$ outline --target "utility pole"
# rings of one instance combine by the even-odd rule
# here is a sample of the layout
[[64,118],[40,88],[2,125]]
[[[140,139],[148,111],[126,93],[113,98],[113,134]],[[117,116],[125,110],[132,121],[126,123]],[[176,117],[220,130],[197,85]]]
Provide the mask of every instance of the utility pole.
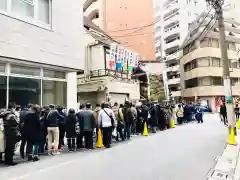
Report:
[[223,70],[223,78],[224,82],[225,98],[227,114],[227,117],[229,129],[233,128],[236,135],[236,122],[234,114],[234,110],[232,94],[232,90],[231,83],[229,66],[229,62],[226,44],[225,27],[224,23],[223,10],[222,5],[223,7],[224,1],[225,0],[206,0],[206,2],[214,8],[218,19],[218,23],[220,39],[220,45],[221,55]]

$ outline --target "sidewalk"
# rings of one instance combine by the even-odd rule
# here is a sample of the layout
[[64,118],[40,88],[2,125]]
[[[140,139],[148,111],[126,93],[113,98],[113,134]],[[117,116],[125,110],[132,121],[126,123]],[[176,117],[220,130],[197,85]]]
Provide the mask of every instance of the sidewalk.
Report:
[[237,145],[228,145],[227,142],[227,137],[226,140],[226,147],[224,150],[223,154],[215,159],[216,163],[215,167],[209,171],[211,172],[208,173],[208,180],[240,180],[240,160],[239,156],[240,148],[240,130],[237,130],[238,137],[236,136]]

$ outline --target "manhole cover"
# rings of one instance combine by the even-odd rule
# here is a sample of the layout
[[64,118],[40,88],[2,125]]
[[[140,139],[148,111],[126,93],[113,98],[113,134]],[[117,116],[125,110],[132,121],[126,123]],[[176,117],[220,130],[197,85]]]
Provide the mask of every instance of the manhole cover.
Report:
[[211,177],[216,179],[219,180],[227,180],[228,174],[223,172],[214,170],[211,176]]

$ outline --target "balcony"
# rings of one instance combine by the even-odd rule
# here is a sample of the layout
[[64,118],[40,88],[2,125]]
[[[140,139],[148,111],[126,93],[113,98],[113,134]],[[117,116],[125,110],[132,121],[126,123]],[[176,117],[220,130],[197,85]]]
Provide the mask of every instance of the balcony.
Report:
[[162,57],[162,56],[161,52],[156,52],[155,55],[156,58]]
[[161,47],[161,40],[159,40],[155,42],[155,47]]
[[164,22],[164,26],[166,26],[170,24],[175,24],[173,23],[179,22],[180,17],[178,17],[180,16],[176,14],[175,16],[174,14],[174,16],[170,18],[165,21]]
[[164,32],[164,36],[163,34],[164,39],[166,39],[171,36],[173,35],[180,34],[180,28],[179,27],[175,27],[170,29],[169,30],[168,32]]
[[180,71],[180,65],[174,65],[176,66],[168,67],[166,68],[166,72],[171,72]]
[[180,57],[180,53],[178,52],[170,55],[168,55],[166,57],[166,61],[170,61],[176,59],[178,59]]
[[174,11],[175,10],[179,8],[179,7],[177,2],[174,2],[168,5],[168,6],[164,8],[164,13],[165,15],[168,14],[170,15],[172,11],[173,13]]
[[129,79],[128,73],[115,71],[116,70],[111,70],[105,69],[107,70],[103,69],[99,69],[101,70],[95,70],[90,72],[90,76],[91,78],[100,77],[108,76],[116,78]]
[[155,38],[160,37],[161,37],[161,31],[159,30],[157,31],[155,31]]
[[168,79],[167,84],[170,85],[180,84],[180,78],[171,78],[173,79]]
[[164,49],[166,50],[171,49],[177,47],[179,47],[180,43],[180,40],[178,39],[174,40],[172,42],[168,43],[165,44],[165,48]]

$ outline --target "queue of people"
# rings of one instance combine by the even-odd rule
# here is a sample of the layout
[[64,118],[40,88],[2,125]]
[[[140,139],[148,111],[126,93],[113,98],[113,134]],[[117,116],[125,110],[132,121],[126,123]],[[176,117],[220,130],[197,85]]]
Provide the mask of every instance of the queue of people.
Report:
[[10,103],[7,110],[2,111],[0,115],[0,163],[3,163],[7,165],[15,165],[14,158],[15,146],[17,142],[20,142],[20,155],[23,159],[27,158],[28,161],[36,161],[40,160],[39,155],[46,152],[50,156],[59,154],[65,146],[64,141],[65,137],[67,140],[67,146],[70,153],[78,149],[85,148],[89,150],[94,149],[94,145],[98,138],[96,135],[99,130],[102,132],[103,144],[106,148],[111,148],[112,140],[121,141],[129,140],[133,136],[144,134],[143,133],[145,122],[153,134],[158,130],[164,130],[170,128],[170,121],[172,117],[172,106],[162,106],[159,104],[150,104],[138,106],[135,105],[130,102],[125,102],[125,104],[118,104],[117,102],[112,106],[108,103],[97,104],[95,109],[93,111],[91,103],[82,104],[76,112],[75,109],[69,109],[67,113],[64,107],[52,105],[41,107],[37,105],[30,104],[22,109],[20,107]]

